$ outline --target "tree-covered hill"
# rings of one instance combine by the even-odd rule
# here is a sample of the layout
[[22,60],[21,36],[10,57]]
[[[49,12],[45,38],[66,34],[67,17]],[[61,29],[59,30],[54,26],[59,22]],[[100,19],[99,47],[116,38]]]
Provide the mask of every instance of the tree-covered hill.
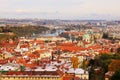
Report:
[[38,34],[46,31],[50,29],[43,26],[25,26],[23,27],[2,27],[0,28],[0,32],[3,33],[12,32],[18,36],[29,36],[33,34],[33,33]]

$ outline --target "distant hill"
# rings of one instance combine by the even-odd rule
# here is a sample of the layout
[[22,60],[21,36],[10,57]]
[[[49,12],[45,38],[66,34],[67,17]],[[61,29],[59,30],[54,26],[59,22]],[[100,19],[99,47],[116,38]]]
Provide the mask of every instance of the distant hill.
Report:
[[1,33],[5,33],[12,32],[16,35],[19,36],[31,36],[33,33],[38,34],[48,30],[50,29],[43,26],[25,26],[23,27],[2,27],[0,28],[1,32]]

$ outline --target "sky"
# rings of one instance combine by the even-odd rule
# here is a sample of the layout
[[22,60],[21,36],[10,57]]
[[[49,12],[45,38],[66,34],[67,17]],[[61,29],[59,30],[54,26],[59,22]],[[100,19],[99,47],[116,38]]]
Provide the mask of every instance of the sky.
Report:
[[100,19],[115,20],[119,20],[120,18],[120,0],[0,0],[0,18],[32,18],[49,19],[80,19],[78,20],[85,19]]

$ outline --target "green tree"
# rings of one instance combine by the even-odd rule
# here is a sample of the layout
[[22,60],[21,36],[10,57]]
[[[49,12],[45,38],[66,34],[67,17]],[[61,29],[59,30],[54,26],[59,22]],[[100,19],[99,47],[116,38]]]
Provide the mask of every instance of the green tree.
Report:
[[116,74],[113,74],[113,77],[112,75],[111,80],[120,80],[120,70],[119,70],[114,73]]
[[103,33],[103,38],[108,38],[108,33]]
[[117,49],[117,53],[120,54],[120,47],[118,48]]
[[31,36],[33,33],[38,34],[48,30],[50,29],[43,26],[26,26],[24,27],[11,27],[10,30],[11,31],[19,36]]
[[[90,71],[90,75],[88,76],[90,76],[90,80],[104,80],[105,73],[108,72],[108,66],[111,62],[113,59],[118,60],[120,59],[120,55],[118,54],[103,54],[99,56],[96,56],[94,60],[92,58],[89,62],[89,66],[91,66],[90,70],[88,71]],[[98,68],[99,67],[103,70],[101,72],[103,73],[96,74],[94,71],[94,69]],[[116,80],[115,78],[114,80]],[[94,79],[94,77],[95,77],[95,78]]]
[[24,71],[25,70],[25,66],[21,65],[20,68],[21,71]]
[[78,36],[80,37],[76,38],[77,41],[81,41],[82,40],[82,36]]
[[89,72],[89,80],[95,80],[95,75],[94,66],[91,66]]
[[102,54],[98,59],[97,61],[99,62],[96,62],[100,64],[98,66],[103,68],[105,73],[108,71],[108,66],[110,63],[113,57],[112,55],[106,54]]

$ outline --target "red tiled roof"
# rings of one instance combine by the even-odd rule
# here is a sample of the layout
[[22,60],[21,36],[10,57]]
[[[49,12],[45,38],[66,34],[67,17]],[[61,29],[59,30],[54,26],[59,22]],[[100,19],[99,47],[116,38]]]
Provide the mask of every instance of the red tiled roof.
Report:
[[35,53],[37,54],[33,53],[31,53],[27,55],[28,57],[33,58],[38,58],[39,56],[39,54]]
[[5,46],[9,46],[10,44],[11,47],[17,45],[18,43],[18,41],[10,42],[6,41],[2,41],[1,43],[0,41],[0,45]]
[[58,49],[59,47],[62,51],[66,51],[75,52],[81,51],[86,49],[81,47],[75,46],[58,46]]
[[38,44],[44,44],[44,41],[42,40],[36,40],[35,42]]
[[94,46],[89,46],[88,49],[93,49],[93,50],[97,49],[101,49],[103,47],[100,45],[96,45]]
[[18,58],[17,61],[18,64],[25,64],[26,62],[26,60],[22,58]]
[[58,46],[75,46],[75,44],[70,42],[66,43],[62,43]]
[[30,46],[27,44],[23,44],[19,46],[21,47],[19,48],[28,48]]
[[66,75],[61,79],[64,80],[73,80],[71,79],[77,80],[81,80],[79,77],[71,75]]
[[7,59],[0,59],[0,64],[5,64],[9,61]]
[[25,63],[24,66],[26,67],[30,67],[31,68],[36,66],[36,64],[34,63]]
[[49,51],[50,50],[45,49],[47,50],[37,50],[34,52],[41,53]]

